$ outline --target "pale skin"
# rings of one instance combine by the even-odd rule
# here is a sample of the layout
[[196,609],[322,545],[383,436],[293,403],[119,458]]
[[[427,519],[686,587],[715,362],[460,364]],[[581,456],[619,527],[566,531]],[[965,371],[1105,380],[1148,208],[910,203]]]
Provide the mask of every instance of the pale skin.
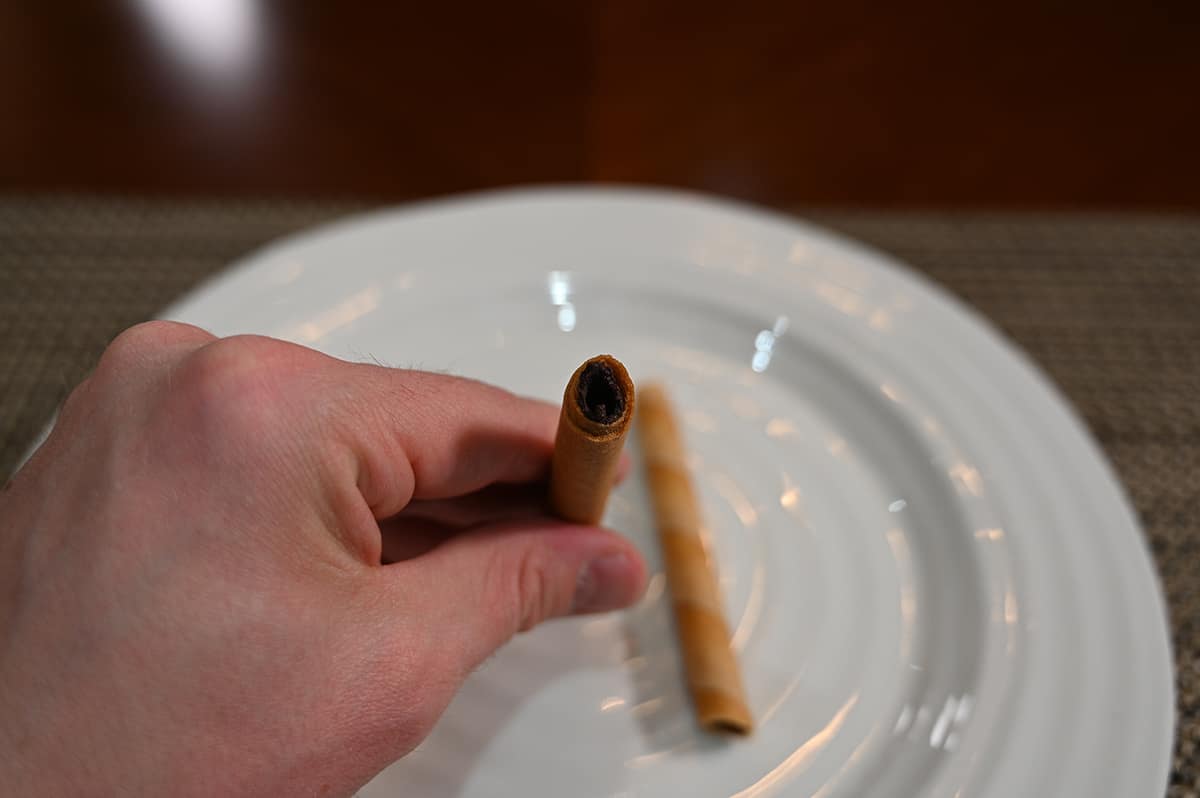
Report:
[[0,495],[0,784],[14,795],[348,795],[425,738],[464,678],[515,634],[556,616],[619,609],[637,600],[644,583],[644,562],[628,540],[601,528],[570,525],[545,516],[541,501],[558,408],[465,379],[340,361],[301,347],[257,336],[217,339],[196,327],[155,321],[129,330],[112,343],[93,373],[69,398],[49,439]]

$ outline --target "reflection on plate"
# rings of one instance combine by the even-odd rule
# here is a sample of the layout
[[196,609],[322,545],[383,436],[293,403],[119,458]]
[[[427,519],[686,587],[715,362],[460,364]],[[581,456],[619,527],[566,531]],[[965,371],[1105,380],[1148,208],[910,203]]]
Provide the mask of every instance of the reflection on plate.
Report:
[[[370,215],[280,243],[245,261],[165,314],[221,333],[258,332],[295,340],[339,356],[457,372],[554,400],[576,364],[602,350],[620,356],[636,377],[662,377],[687,399],[684,418],[731,623],[759,728],[747,741],[714,740],[697,731],[682,687],[661,572],[638,607],[622,614],[555,622],[519,638],[470,679],[426,743],[362,790],[362,796],[850,796],[1034,796],[1152,795],[1164,789],[1171,735],[1172,691],[1162,602],[1132,514],[1094,445],[1043,378],[978,318],[887,258],[790,220],[702,198],[646,191],[564,190],[500,194]],[[656,573],[660,565],[643,485],[636,477],[616,493],[606,521],[639,541]]]

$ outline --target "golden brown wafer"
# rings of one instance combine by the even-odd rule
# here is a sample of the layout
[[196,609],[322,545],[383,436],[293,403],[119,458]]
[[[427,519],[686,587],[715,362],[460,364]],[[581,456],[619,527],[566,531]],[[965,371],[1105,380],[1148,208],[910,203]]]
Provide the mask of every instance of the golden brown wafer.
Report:
[[551,507],[558,516],[576,523],[595,524],[601,519],[608,496],[614,482],[622,448],[633,417],[634,403],[634,385],[622,363],[610,355],[599,355],[584,362],[574,373],[566,386],[552,458],[549,495]]
[[702,521],[697,498],[687,469],[684,443],[667,394],[659,384],[644,388],[639,399],[638,420],[647,475],[688,682],[700,725],[709,731],[748,734],[754,726],[745,697],[740,672],[731,645],[714,569],[701,537]]

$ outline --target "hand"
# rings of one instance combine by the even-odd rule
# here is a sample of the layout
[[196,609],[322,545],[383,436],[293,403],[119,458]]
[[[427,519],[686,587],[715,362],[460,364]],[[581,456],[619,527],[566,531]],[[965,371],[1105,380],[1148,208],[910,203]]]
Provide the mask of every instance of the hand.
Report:
[[546,472],[558,410],[467,379],[342,362],[296,345],[259,337],[216,338],[192,326],[155,321],[126,331],[107,349],[94,373],[69,397],[49,438],[0,497],[0,782],[14,795],[274,795],[349,794],[425,737],[464,678],[511,636],[550,617],[620,608],[640,595],[645,567],[631,543],[608,531],[565,524],[542,515],[537,482]]

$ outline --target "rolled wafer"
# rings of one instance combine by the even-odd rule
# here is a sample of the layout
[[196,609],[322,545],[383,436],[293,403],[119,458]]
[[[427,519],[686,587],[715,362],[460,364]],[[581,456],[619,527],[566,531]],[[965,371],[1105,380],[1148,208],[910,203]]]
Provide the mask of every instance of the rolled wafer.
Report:
[[716,576],[701,535],[703,524],[699,504],[687,469],[684,443],[667,394],[661,385],[651,385],[643,389],[639,398],[638,420],[646,471],[689,688],[700,725],[710,731],[748,735],[754,723],[746,701],[739,668],[731,646],[729,629],[725,619]]
[[599,355],[584,362],[573,374],[566,387],[552,457],[549,495],[552,510],[562,518],[576,523],[595,524],[601,519],[609,493],[614,482],[622,448],[633,417],[634,403],[634,385],[622,363],[610,355]]

